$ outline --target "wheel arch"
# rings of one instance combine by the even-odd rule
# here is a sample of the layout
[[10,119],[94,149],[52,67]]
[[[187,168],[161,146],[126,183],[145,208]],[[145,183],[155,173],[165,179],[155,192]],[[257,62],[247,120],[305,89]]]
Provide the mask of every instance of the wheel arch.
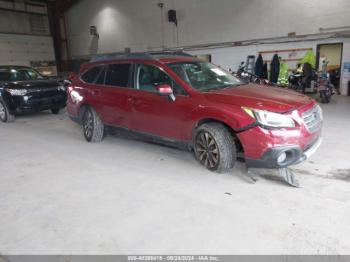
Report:
[[92,107],[92,106],[86,103],[85,103],[81,105],[78,110],[78,119],[77,119],[79,123],[82,123],[83,117],[86,110],[87,109],[90,107]]
[[82,123],[82,120],[86,109],[90,108],[94,109],[99,117],[102,121],[103,123],[103,119],[100,113],[100,112],[97,111],[96,107],[95,107],[88,103],[85,103],[81,104],[78,110],[78,122],[81,123]]
[[221,124],[226,127],[229,132],[230,132],[234,139],[235,140],[238,151],[243,152],[244,152],[244,148],[243,148],[242,144],[237,135],[237,133],[229,124],[222,120],[216,118],[208,117],[209,118],[204,118],[197,121],[194,127],[192,133],[192,137],[191,146],[193,149],[193,143],[196,133],[197,128],[202,125],[204,124],[213,123],[217,123]]
[[6,102],[6,105],[11,113],[13,114],[15,110],[15,106],[12,99],[11,95],[3,89],[1,87],[0,90],[0,98],[5,104]]

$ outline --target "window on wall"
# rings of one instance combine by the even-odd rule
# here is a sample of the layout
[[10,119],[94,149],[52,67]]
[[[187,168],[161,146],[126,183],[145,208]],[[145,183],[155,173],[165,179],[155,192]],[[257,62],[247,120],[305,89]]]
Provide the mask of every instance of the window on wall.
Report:
[[31,33],[36,34],[41,34],[46,35],[44,34],[49,34],[49,28],[48,23],[47,16],[46,16],[30,14],[28,15],[29,19],[30,29]]
[[17,6],[9,8],[4,8],[4,10],[0,10],[0,33],[14,33],[18,34],[39,35],[50,35],[50,29],[48,16],[46,10],[46,3],[41,6],[29,9],[32,5],[24,5],[28,8],[25,12],[23,9],[15,8]]
[[171,78],[163,71],[157,67],[149,65],[138,65],[137,70],[136,79],[137,77],[137,89],[152,92],[156,92],[156,87],[157,85],[166,84],[172,87],[173,91],[175,95],[185,95],[186,93],[181,86],[180,86]]
[[202,55],[198,55],[194,56],[201,60],[207,62],[212,62],[212,58],[211,54],[204,54]]
[[106,85],[122,87],[128,87],[129,85],[129,78],[131,66],[130,64],[112,64],[108,66],[105,83]]

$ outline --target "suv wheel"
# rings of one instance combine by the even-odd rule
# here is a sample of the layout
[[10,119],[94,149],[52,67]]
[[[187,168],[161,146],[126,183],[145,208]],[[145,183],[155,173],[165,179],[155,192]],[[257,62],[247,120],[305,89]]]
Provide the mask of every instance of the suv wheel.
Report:
[[197,128],[196,133],[194,140],[194,147],[195,155],[198,161],[208,169],[213,171],[222,172],[228,171],[229,169],[233,168],[236,161],[236,148],[234,139],[232,135],[227,128],[223,125],[219,123],[210,123],[201,125]]
[[84,112],[82,122],[84,135],[86,140],[89,142],[98,142],[102,141],[104,134],[104,125],[101,120],[100,118],[94,109],[89,107]]
[[51,110],[52,114],[56,114],[55,115],[59,114],[60,110],[59,108],[52,108]]
[[4,101],[0,99],[0,120],[3,122],[10,122],[14,121],[15,117],[10,113],[8,108]]

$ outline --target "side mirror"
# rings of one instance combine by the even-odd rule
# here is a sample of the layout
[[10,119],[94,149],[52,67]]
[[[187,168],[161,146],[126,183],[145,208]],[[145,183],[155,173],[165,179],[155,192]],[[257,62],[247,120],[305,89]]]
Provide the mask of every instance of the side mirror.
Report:
[[175,101],[175,96],[174,96],[172,88],[168,85],[166,84],[162,84],[164,85],[160,85],[156,86],[157,94],[161,96],[167,96],[173,101]]
[[172,88],[168,85],[160,85],[156,86],[156,88],[158,95],[163,96],[168,96],[172,94],[173,93]]

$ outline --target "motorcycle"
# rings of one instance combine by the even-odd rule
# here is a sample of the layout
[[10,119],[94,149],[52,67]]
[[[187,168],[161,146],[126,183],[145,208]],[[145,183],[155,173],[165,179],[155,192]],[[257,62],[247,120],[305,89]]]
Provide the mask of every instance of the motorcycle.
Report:
[[250,72],[246,71],[246,67],[244,64],[244,62],[242,62],[237,72],[233,72],[232,75],[233,75],[245,82],[250,83],[254,83],[264,85],[273,85],[269,80],[261,78],[258,76]]
[[299,72],[295,73],[294,73],[290,75],[289,75],[288,79],[289,85],[289,89],[298,90],[302,90],[302,84],[303,74]]
[[335,89],[333,84],[331,83],[330,79],[330,75],[328,72],[327,74],[320,77],[318,77],[318,80],[316,84],[317,91],[319,92],[322,104],[323,103],[328,103],[331,101],[331,97],[335,94],[334,88]]
[[297,91],[301,91],[307,93],[317,93],[320,95],[320,99],[322,103],[330,103],[332,95],[336,92],[334,90],[334,86],[330,80],[330,73],[317,73],[313,71],[312,75],[309,80],[309,84],[307,83],[306,76],[300,71],[290,75],[288,79],[289,83],[289,88]]

